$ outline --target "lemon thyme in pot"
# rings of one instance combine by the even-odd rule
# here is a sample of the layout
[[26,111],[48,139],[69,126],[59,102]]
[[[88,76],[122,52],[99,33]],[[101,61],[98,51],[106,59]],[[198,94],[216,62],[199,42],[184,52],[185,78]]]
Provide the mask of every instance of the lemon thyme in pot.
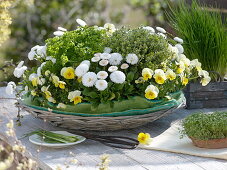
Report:
[[209,114],[201,113],[197,113],[190,115],[183,120],[182,125],[183,129],[180,132],[182,136],[186,135],[193,138],[202,140],[217,139],[227,138],[227,112],[223,112],[219,111],[220,112],[216,112]]

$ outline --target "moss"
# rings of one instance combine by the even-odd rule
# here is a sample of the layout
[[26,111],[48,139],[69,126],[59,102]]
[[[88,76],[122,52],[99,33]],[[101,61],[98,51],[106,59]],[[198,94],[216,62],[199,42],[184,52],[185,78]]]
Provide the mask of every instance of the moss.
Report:
[[211,114],[197,113],[193,114],[184,119],[182,123],[183,128],[184,129],[180,131],[182,135],[182,136],[186,135],[194,138],[203,140],[216,139],[227,138],[227,112],[215,112]]

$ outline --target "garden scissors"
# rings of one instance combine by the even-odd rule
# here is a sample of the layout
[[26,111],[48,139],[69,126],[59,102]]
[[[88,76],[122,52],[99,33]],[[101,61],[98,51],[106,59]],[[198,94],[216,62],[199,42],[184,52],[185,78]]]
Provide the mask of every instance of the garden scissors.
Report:
[[138,145],[139,144],[138,140],[131,138],[123,136],[106,136],[91,134],[87,133],[83,133],[71,130],[67,130],[71,133],[78,135],[80,135],[88,139],[89,139],[100,142],[101,143],[107,146],[114,147],[114,148],[129,149],[135,149]]

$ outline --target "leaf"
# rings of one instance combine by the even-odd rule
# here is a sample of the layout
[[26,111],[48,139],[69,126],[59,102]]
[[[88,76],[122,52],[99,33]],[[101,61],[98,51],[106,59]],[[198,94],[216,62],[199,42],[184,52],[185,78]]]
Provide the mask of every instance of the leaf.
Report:
[[111,95],[109,99],[108,98],[109,101],[114,99],[116,96],[114,93],[111,93]]
[[134,76],[134,72],[129,72],[127,75],[127,80],[131,82],[133,80]]

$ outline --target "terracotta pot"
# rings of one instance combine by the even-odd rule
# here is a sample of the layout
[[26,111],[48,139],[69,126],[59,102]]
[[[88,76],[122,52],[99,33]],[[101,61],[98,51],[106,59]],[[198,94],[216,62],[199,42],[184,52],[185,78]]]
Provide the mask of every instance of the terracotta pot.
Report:
[[192,141],[195,146],[202,148],[214,149],[227,148],[227,138],[219,139],[217,139],[203,140],[192,138],[194,137],[189,137]]

